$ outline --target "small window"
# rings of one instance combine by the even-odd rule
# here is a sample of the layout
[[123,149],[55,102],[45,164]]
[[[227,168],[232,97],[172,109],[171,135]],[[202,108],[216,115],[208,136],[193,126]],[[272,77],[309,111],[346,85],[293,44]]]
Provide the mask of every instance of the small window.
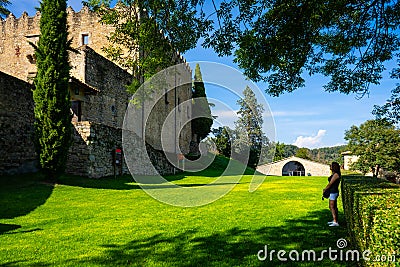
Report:
[[31,64],[36,64],[36,56],[33,54],[34,55],[30,54],[26,56],[28,60]]
[[82,118],[81,119],[82,115],[81,111],[82,111],[81,105],[81,101],[71,101],[71,107],[73,114],[72,122],[80,122]]
[[89,34],[82,34],[82,45],[88,45],[89,43]]
[[165,105],[168,105],[169,104],[168,97],[168,93],[167,89],[164,89],[164,99]]

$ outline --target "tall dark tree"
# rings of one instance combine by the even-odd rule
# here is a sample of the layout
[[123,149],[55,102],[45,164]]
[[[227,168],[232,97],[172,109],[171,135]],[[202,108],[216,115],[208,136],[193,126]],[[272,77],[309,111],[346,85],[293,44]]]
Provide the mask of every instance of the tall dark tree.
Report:
[[238,154],[240,160],[242,152],[249,150],[249,155],[247,165],[250,167],[255,168],[259,161],[261,151],[263,144],[264,139],[264,135],[262,131],[262,125],[263,123],[262,114],[264,110],[262,105],[258,104],[256,97],[254,93],[248,85],[243,92],[243,98],[238,100],[237,103],[239,104],[240,108],[238,112],[239,118],[235,123],[236,127],[235,131],[236,133],[236,138],[234,144],[234,151]]
[[7,16],[10,12],[6,7],[6,6],[10,4],[10,1],[8,0],[0,0],[0,18]]
[[211,113],[210,106],[207,100],[206,95],[205,88],[199,64],[196,64],[194,79],[193,90],[192,99],[193,97],[192,115],[194,118],[191,122],[192,129],[192,133],[197,136],[197,140],[194,140],[198,143],[208,135],[211,131],[211,127],[213,123],[213,119]]
[[220,127],[216,129],[213,129],[214,139],[215,144],[218,151],[218,152],[226,157],[231,157],[232,141],[233,143],[234,137],[234,131],[228,127],[226,126],[224,127]]
[[66,0],[43,0],[40,4],[39,9],[41,13],[40,24],[40,28],[41,34],[35,52],[37,60],[37,75],[34,81],[35,89],[33,92],[34,103],[36,144],[41,167],[49,178],[55,178],[64,171],[68,150],[70,145],[71,127],[70,98],[68,86],[69,74],[70,68],[68,58],[68,49],[70,45],[68,38],[67,23]]

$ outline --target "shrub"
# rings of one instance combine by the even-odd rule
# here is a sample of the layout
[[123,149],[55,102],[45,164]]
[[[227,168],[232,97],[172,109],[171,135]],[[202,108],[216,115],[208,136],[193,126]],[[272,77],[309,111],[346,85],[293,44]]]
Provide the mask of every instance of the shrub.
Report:
[[[400,252],[399,248],[400,240],[399,216],[400,212],[400,187],[386,181],[374,178],[366,177],[356,177],[344,177],[342,185],[342,196],[344,210],[350,237],[360,252],[367,250],[371,250],[370,261],[364,261],[364,266],[388,266],[388,260],[390,256],[398,261]],[[386,257],[386,260],[381,262],[375,260],[382,256]]]

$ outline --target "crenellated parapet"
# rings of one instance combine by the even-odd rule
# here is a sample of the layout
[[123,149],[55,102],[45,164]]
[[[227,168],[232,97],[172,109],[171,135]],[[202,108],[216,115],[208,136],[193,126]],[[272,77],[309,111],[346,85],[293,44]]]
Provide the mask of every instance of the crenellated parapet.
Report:
[[[11,12],[6,19],[0,21],[0,70],[11,75],[23,80],[28,81],[36,73],[35,61],[33,56],[34,50],[30,43],[36,44],[38,42],[40,33],[40,12],[36,12],[35,16],[30,16],[25,11],[18,19]],[[108,42],[107,38],[113,28],[100,23],[98,15],[91,11],[87,7],[83,7],[79,12],[75,12],[71,7],[67,7],[67,17],[69,36],[72,41],[72,47],[77,48],[83,45],[89,45],[95,51],[101,55],[105,55],[102,49]]]
[[20,32],[22,32],[38,30],[39,28],[40,12],[36,12],[36,14],[35,15],[30,17],[27,12],[23,12],[21,16],[17,18],[11,13],[8,15],[6,19],[1,21],[1,32],[4,33],[13,34],[17,34]]
[[[21,32],[39,33],[39,23],[41,14],[38,10],[33,16],[29,16],[27,12],[23,12],[19,18],[16,18],[14,14],[10,13],[5,19],[0,19],[1,33],[6,33],[10,35],[17,34]],[[87,7],[83,7],[79,12],[75,12],[73,8],[70,5],[67,9],[68,18],[68,22],[71,27],[79,25],[81,21],[89,20],[98,22],[98,16]]]
[[[0,70],[6,73],[21,79],[27,81],[36,73],[35,62],[33,59],[34,49],[29,43],[37,44],[40,33],[40,20],[41,14],[38,10],[33,16],[29,16],[25,11],[18,19],[11,12],[4,21],[0,19]],[[112,26],[105,25],[100,23],[100,17],[86,6],[77,12],[71,7],[67,7],[67,17],[69,36],[72,40],[72,47],[77,48],[83,45],[88,45],[95,51],[102,56],[106,56],[102,48],[108,45],[108,37],[113,30]],[[187,71],[191,72],[190,66],[178,51],[175,59],[177,63],[184,63],[187,67]]]

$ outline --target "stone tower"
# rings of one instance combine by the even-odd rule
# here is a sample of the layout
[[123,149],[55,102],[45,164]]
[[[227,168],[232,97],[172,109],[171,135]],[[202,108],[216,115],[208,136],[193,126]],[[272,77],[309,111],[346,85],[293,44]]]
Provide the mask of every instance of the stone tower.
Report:
[[[122,146],[122,126],[126,108],[131,97],[126,91],[126,85],[133,81],[130,73],[106,58],[102,48],[108,44],[107,36],[113,31],[113,27],[100,24],[98,16],[86,7],[76,13],[70,6],[67,10],[69,36],[72,40],[72,46],[80,53],[70,52],[71,76],[69,88],[71,97],[73,134],[73,142],[67,164],[67,172],[96,178],[113,175],[116,171],[114,151]],[[25,172],[33,169],[32,161],[36,158],[32,143],[34,117],[33,112],[32,87],[31,83],[36,74],[36,68],[33,44],[38,42],[40,34],[40,13],[38,12],[30,18],[26,12],[18,19],[12,13],[4,20],[0,20],[0,92],[0,104],[1,108],[0,119],[0,140],[7,140],[0,148],[0,174]],[[152,140],[161,135],[158,125],[177,105],[191,98],[191,70],[186,64],[184,76],[188,83],[167,94],[168,102],[160,101],[155,107],[153,116],[154,122],[149,122],[153,131],[146,131],[146,139]],[[138,154],[148,153],[155,168],[160,174],[175,173],[175,168],[166,160],[165,153],[173,153],[177,145],[187,154],[191,137],[191,128],[189,124],[181,130],[179,142],[171,141],[171,145],[166,152],[157,142]],[[187,105],[176,114],[174,123],[176,127],[181,127],[184,119],[191,116],[191,104]],[[128,173],[128,167],[124,163],[118,166],[120,173]],[[186,62],[178,53],[173,63]],[[153,174],[151,169],[144,168],[143,174]],[[27,109],[17,108],[26,105]]]

